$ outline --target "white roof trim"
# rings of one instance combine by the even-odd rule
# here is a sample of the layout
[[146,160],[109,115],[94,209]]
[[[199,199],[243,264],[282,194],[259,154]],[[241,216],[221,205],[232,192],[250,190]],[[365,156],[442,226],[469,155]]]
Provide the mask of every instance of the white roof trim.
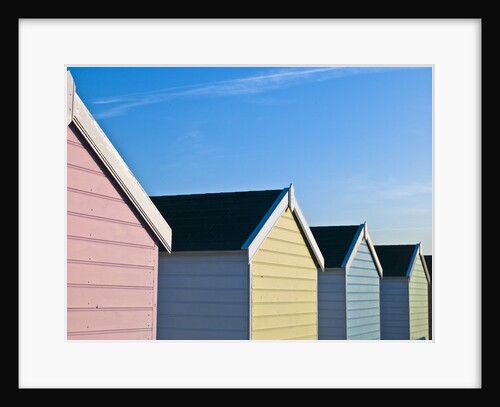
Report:
[[252,233],[242,246],[243,251],[244,250],[248,249],[248,257],[250,261],[256,253],[272,229],[288,206],[288,188],[285,187],[273,204]]
[[295,205],[294,198],[295,194],[294,187],[291,183],[288,189],[288,206],[292,212],[295,210]]
[[73,107],[74,103],[75,85],[73,78],[69,71],[67,71],[67,125],[68,125],[72,122],[73,118]]
[[364,228],[364,224],[360,224],[355,236],[345,257],[341,266],[347,270],[350,266],[355,257],[355,253],[356,253],[364,237],[364,233],[363,232]]
[[383,270],[381,264],[377,255],[372,241],[367,228],[366,222],[360,225],[352,242],[344,260],[341,267],[331,268],[325,268],[324,272],[325,271],[347,271],[355,257],[355,253],[356,253],[363,239],[365,239],[368,247],[372,256],[378,273],[381,279],[383,276]]
[[296,216],[299,223],[302,229],[312,251],[315,257],[320,268],[324,271],[324,260],[323,256],[315,239],[297,201],[292,188],[292,200],[294,208],[293,212]]
[[409,266],[407,271],[406,276],[408,279],[410,277],[413,270],[414,263],[418,253],[419,253],[419,244],[416,244],[415,247],[414,251],[412,255],[411,262],[410,260]]
[[373,258],[375,264],[380,277],[381,278],[383,278],[383,269],[378,257],[370,235],[369,236],[367,225],[365,221],[364,228],[364,233],[366,242],[369,249]]
[[419,242],[419,253],[420,259],[422,263],[424,269],[425,275],[426,273],[428,283],[431,283],[431,279],[430,274],[427,267],[424,255],[422,251],[421,245]]
[[[67,115],[68,125],[73,122],[80,131],[134,205],[146,222],[150,227],[168,252],[171,252],[172,240],[172,230],[151,200],[107,137],[86,107],[75,91],[74,80],[68,70],[68,107]],[[71,99],[72,106],[69,105]],[[73,92],[70,98],[70,92]]]
[[293,185],[284,189],[254,231],[243,245],[242,248],[244,250],[248,249],[249,263],[278,221],[285,210],[289,207],[293,207],[292,211],[295,215],[317,262],[321,269],[324,270],[324,260],[322,255],[303,214],[297,202],[295,197]]

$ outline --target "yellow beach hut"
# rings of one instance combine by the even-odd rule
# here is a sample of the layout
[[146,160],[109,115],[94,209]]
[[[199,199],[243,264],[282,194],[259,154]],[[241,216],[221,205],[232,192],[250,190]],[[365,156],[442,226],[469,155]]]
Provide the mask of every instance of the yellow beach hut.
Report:
[[152,196],[152,200],[171,227],[174,238],[171,255],[160,253],[159,265],[158,316],[157,339],[209,340],[216,339],[240,340],[247,339],[279,340],[294,339],[318,339],[317,306],[317,268],[324,269],[323,258],[296,199],[293,186],[274,190],[166,196]]

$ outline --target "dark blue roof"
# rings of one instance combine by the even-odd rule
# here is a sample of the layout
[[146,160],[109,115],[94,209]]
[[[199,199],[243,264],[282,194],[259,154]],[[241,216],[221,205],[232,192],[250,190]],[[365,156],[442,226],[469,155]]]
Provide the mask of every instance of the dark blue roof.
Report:
[[384,277],[405,277],[411,262],[416,247],[415,243],[410,245],[376,245],[375,250],[376,252],[384,272]]
[[283,190],[256,191],[165,196],[152,196],[151,199],[172,229],[172,251],[204,251],[227,250],[239,250],[264,217]]
[[349,249],[355,238],[360,225],[349,225],[347,226],[319,226],[310,228],[324,258],[325,264],[325,268],[337,268],[342,267],[342,263],[349,251]]

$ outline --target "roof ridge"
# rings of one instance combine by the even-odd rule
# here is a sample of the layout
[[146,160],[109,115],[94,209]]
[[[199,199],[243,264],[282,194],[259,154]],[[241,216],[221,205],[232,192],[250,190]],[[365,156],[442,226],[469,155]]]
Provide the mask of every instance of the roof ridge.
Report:
[[385,245],[381,244],[377,244],[373,246],[377,247],[413,247],[417,245],[418,243],[410,243],[406,244],[387,244]]
[[282,188],[278,189],[278,188],[274,189],[258,190],[239,191],[235,191],[213,192],[201,193],[183,194],[161,195],[150,195],[151,198],[174,197],[182,197],[197,196],[220,195],[241,194],[250,193],[273,192],[281,191],[284,189]]
[[313,228],[332,228],[349,227],[357,228],[361,225],[359,224],[349,224],[347,225],[326,225],[314,226],[310,226],[311,230]]

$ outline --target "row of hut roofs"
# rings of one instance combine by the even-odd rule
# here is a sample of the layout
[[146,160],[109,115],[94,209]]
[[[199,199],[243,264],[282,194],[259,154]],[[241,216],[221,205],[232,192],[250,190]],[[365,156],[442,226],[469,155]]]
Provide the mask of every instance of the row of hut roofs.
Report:
[[148,196],[76,93],[73,79],[68,71],[67,130],[67,339],[121,339],[228,340],[256,339],[271,340],[300,339],[308,340],[377,339],[431,339],[431,258],[423,255],[420,244],[375,246],[365,225],[309,227],[297,201],[293,186],[278,190],[167,196]]

